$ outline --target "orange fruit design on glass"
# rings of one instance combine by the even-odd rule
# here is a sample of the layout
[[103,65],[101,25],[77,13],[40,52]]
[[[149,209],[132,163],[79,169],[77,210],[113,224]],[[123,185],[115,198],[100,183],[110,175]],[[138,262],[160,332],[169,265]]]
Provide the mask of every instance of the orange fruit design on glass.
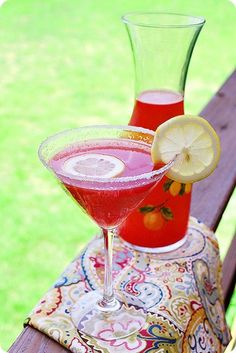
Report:
[[[126,220],[120,228],[120,234],[123,239],[130,243],[143,247],[160,247],[172,244],[183,238],[186,232],[188,223],[191,197],[191,184],[183,184],[176,182],[164,177],[147,198],[142,202],[141,206],[132,213]],[[184,114],[184,105],[183,96],[179,93],[171,91],[147,91],[142,93],[137,99],[134,107],[133,114],[130,121],[130,125],[140,126],[154,130],[161,124],[172,117]],[[159,102],[155,101],[156,97]]]
[[[148,205],[139,209],[140,212],[144,214],[143,221],[145,228],[149,229],[154,231],[159,230],[164,226],[166,222],[173,220],[173,213],[171,209],[162,205]],[[191,189],[191,184],[182,184],[178,182],[167,179],[167,181],[163,184],[165,191],[169,192],[173,196],[181,195],[190,193]]]

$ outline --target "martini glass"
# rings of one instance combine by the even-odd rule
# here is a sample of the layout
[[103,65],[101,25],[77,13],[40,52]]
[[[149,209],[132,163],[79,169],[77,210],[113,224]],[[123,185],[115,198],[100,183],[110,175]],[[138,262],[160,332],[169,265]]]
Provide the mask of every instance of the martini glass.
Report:
[[50,137],[41,144],[39,150],[39,157],[42,162],[57,178],[63,187],[98,225],[101,229],[104,239],[104,257],[105,269],[103,295],[96,290],[83,294],[71,310],[71,317],[77,329],[90,336],[106,341],[126,337],[141,329],[146,320],[146,313],[141,302],[133,297],[123,299],[122,293],[117,291],[115,296],[112,281],[112,245],[113,237],[120,225],[156,185],[170,168],[174,161],[158,167],[153,165],[151,158],[151,147],[154,135],[153,131],[141,128],[128,126],[89,126],[76,129],[67,130]]

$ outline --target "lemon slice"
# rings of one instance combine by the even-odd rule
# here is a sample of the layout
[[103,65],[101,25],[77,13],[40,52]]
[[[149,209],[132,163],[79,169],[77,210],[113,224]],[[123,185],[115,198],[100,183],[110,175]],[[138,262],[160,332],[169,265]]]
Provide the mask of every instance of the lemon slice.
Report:
[[193,183],[209,176],[214,170],[218,163],[220,155],[220,141],[218,136],[212,126],[204,119],[198,116],[186,115],[181,115],[168,120],[157,128],[152,146],[151,153],[152,159],[154,164],[161,162],[167,163],[176,157],[176,161],[167,174],[169,178],[182,183]]
[[124,171],[125,167],[124,163],[119,159],[113,156],[109,155],[98,154],[92,153],[83,154],[71,157],[65,161],[63,167],[63,171],[73,176],[88,177],[111,178],[117,177]]

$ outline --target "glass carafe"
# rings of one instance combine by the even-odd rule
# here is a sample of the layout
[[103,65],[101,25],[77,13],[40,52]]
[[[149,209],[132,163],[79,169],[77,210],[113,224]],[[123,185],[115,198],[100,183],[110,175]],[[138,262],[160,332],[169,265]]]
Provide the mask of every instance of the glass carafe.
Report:
[[[184,114],[184,94],[186,78],[191,56],[198,36],[205,22],[203,18],[178,14],[164,13],[129,13],[122,17],[127,29],[133,54],[135,70],[135,102],[132,116],[129,124],[155,130],[160,124],[174,116]],[[191,185],[178,183],[165,177],[162,181],[143,202],[127,219],[119,229],[120,236],[128,243],[139,250],[154,252],[163,252],[176,249],[184,243],[188,223],[191,197]]]

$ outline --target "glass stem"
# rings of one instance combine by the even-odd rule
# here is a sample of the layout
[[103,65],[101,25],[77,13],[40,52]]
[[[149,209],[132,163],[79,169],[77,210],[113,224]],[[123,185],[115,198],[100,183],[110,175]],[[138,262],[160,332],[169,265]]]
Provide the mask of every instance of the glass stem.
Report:
[[119,309],[120,305],[119,301],[115,298],[114,294],[112,276],[112,246],[113,242],[114,230],[112,230],[102,229],[104,240],[104,254],[105,266],[104,283],[103,298],[98,302],[98,306],[100,310],[109,312],[114,311]]

